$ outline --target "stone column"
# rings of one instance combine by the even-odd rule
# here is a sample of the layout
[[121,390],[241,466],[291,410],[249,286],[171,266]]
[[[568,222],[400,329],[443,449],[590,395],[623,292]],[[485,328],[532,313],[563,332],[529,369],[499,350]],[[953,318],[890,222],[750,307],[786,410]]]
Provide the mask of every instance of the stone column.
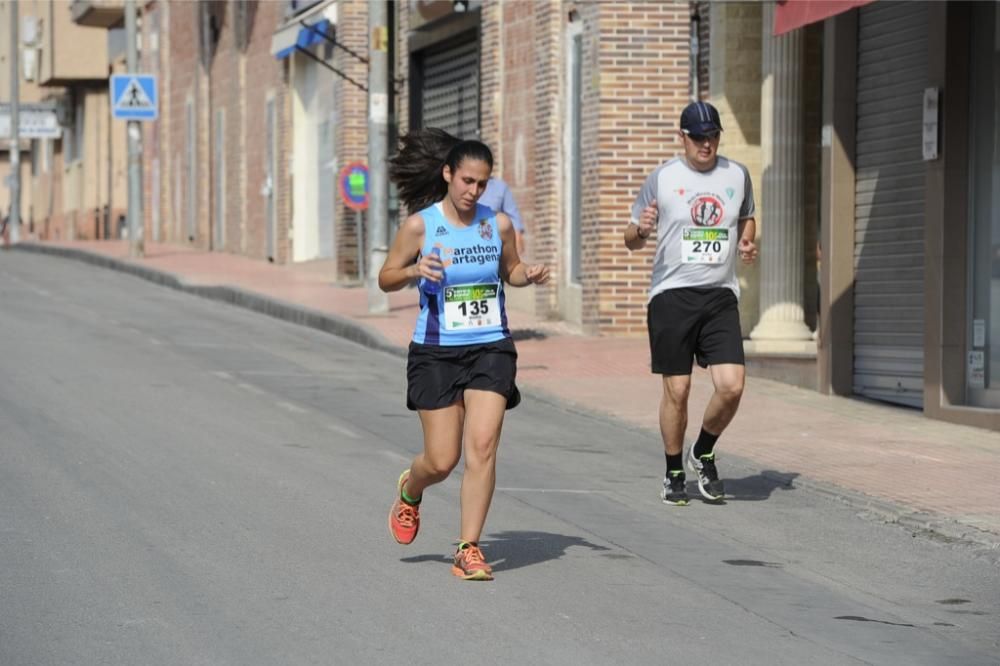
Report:
[[[709,100],[719,111],[724,130],[720,150],[725,156],[740,162],[746,166],[758,195],[762,181],[760,136],[761,122],[761,13],[762,3],[754,2],[709,2],[708,13],[710,24],[710,48],[706,47],[706,54],[710,51],[709,66]],[[737,275],[741,291],[739,309],[742,334],[747,337],[759,319],[759,263],[747,266],[737,261]]]
[[767,2],[763,5],[762,28],[763,37],[762,54],[761,139],[763,166],[761,233],[762,241],[760,252],[760,320],[751,333],[751,340],[765,343],[759,351],[781,351],[777,347],[788,347],[787,351],[805,351],[801,341],[812,341],[812,334],[804,322],[803,297],[804,267],[804,179],[803,76],[804,33],[798,29],[777,37],[772,36],[775,3]]

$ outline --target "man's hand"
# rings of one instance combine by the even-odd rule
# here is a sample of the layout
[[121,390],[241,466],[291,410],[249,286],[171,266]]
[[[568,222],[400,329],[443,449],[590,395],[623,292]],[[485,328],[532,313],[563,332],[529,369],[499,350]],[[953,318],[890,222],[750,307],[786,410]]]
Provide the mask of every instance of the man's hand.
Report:
[[740,238],[738,245],[738,254],[743,263],[749,265],[753,264],[758,255],[758,250],[754,242],[746,238]]
[[640,216],[638,227],[638,234],[640,238],[645,239],[649,238],[656,226],[658,217],[658,208],[655,204],[651,204],[644,208]]

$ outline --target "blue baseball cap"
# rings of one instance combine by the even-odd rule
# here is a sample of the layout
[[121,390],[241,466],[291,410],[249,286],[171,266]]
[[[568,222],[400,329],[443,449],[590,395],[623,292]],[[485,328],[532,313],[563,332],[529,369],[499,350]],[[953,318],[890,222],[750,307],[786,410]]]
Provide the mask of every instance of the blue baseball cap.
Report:
[[722,131],[721,121],[718,110],[710,103],[700,101],[689,104],[683,111],[680,120],[681,131],[689,135],[704,135]]

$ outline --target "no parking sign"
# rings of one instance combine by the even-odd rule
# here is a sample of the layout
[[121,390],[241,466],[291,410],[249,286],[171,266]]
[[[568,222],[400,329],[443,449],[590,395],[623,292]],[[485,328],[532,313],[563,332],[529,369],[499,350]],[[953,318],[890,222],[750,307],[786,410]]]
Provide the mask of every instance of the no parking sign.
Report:
[[368,168],[363,162],[354,162],[346,165],[342,168],[338,180],[340,193],[345,205],[355,211],[363,211],[367,209],[369,202]]

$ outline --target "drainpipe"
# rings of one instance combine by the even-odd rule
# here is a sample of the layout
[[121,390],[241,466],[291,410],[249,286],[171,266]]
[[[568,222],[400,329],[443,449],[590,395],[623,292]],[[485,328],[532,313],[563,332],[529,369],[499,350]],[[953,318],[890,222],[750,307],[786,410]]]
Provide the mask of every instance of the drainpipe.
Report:
[[20,76],[19,67],[18,0],[12,0],[8,5],[10,13],[10,129],[10,149],[9,153],[10,175],[10,204],[8,224],[9,242],[18,243],[20,234],[20,193],[21,185],[19,137],[19,88]]
[[[207,242],[209,251],[214,250],[215,222],[213,218],[213,196],[222,196],[214,191],[213,172],[213,149],[212,136],[213,130],[211,76],[210,71],[212,41],[210,3],[199,3],[200,19],[202,38],[202,62],[205,79],[205,111],[207,119],[205,123],[205,131],[207,151],[207,159],[198,161],[206,171],[205,189],[208,194],[207,201],[207,216],[209,223],[207,231]],[[197,145],[195,153],[199,152]]]
[[[103,239],[107,240],[111,238],[111,216],[113,209],[114,173],[113,169],[114,165],[113,134],[110,121],[109,122],[109,130],[107,134],[107,155],[106,159],[107,197],[104,214],[103,227]],[[113,69],[109,64],[108,71],[109,80],[113,73]],[[109,94],[109,106],[114,104],[114,101]]]
[[692,101],[698,101],[700,98],[699,89],[700,85],[699,76],[699,64],[698,60],[699,52],[699,46],[700,16],[697,10],[691,15],[690,22],[691,33],[690,44],[691,82],[692,87],[691,96]]
[[[127,123],[128,153],[128,215],[130,256],[135,258],[144,256],[144,223],[142,153],[142,135],[141,122],[130,119]],[[139,72],[137,40],[137,9],[135,0],[125,0],[125,18],[127,37],[127,70],[131,75]]]

